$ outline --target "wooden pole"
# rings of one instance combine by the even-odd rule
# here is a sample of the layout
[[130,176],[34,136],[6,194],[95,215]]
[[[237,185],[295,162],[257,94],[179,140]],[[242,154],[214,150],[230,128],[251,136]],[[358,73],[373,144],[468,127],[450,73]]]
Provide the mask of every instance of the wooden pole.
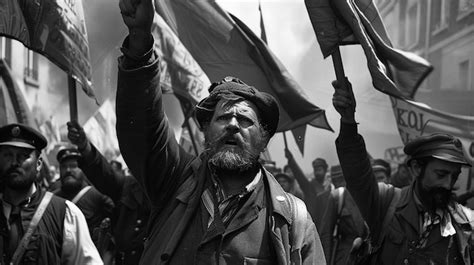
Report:
[[285,132],[281,132],[283,133],[283,137],[284,141],[285,149],[288,149],[288,145],[287,141],[286,132],[284,131]]
[[70,114],[70,120],[78,122],[78,115],[77,100],[76,81],[71,75],[68,75],[68,88]]
[[346,84],[346,79],[343,66],[342,59],[340,51],[339,46],[338,46],[333,54],[331,55],[336,76],[336,78],[339,84],[344,88],[345,88]]

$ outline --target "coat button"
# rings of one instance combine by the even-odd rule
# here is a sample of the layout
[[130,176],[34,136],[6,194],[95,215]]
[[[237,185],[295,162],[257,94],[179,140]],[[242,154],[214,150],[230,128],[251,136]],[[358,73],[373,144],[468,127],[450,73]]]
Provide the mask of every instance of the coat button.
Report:
[[139,227],[135,227],[134,230],[134,231],[138,232],[140,230]]
[[170,256],[169,254],[165,253],[163,254],[162,254],[160,258],[161,258],[162,261],[166,261],[169,260]]
[[142,222],[141,218],[140,220],[139,218],[137,221],[137,224],[141,224]]
[[409,264],[408,259],[404,259],[404,264]]

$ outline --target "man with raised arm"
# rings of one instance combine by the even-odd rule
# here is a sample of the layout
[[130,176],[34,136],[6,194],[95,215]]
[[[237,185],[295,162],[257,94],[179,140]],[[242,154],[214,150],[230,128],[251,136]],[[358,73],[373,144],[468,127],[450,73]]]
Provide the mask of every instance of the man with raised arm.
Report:
[[154,13],[153,0],[120,0],[120,9],[129,33],[123,44],[123,56],[119,58],[119,66],[117,98],[117,133],[122,154],[128,166],[144,188],[152,204],[149,234],[141,260],[141,264],[326,264],[317,232],[303,203],[292,195],[285,193],[273,177],[258,161],[260,155],[277,129],[279,113],[277,102],[272,96],[246,84],[237,78],[228,77],[210,87],[210,95],[196,106],[196,118],[205,135],[205,151],[198,157],[188,154],[177,144],[163,109],[162,93],[159,88],[159,59],[153,49],[153,40],[151,29]]
[[364,140],[357,130],[358,126],[355,119],[356,102],[349,81],[344,86],[337,82],[333,82],[335,89],[332,103],[341,116],[341,125],[336,144],[339,159],[347,184],[347,188],[354,199],[363,217],[369,226],[373,245],[376,251],[371,264],[427,264],[466,264],[472,264],[472,230],[474,222],[472,210],[457,203],[452,196],[453,187],[459,176],[462,166],[470,166],[464,154],[460,140],[448,134],[437,134],[422,136],[411,141],[403,148],[408,157],[407,164],[415,179],[410,186],[400,189],[384,183],[377,183],[366,149]]

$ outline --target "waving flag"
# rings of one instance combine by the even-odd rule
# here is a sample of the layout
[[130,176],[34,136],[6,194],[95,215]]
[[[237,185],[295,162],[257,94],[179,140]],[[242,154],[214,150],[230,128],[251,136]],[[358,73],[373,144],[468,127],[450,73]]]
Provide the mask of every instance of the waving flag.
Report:
[[406,52],[393,48],[377,9],[371,0],[304,0],[323,55],[325,58],[334,52],[339,45],[356,44],[361,45],[367,58],[367,63],[374,87],[379,91],[398,98],[412,99],[418,87],[423,80],[432,70],[432,66],[424,59],[415,54]]
[[88,96],[94,97],[91,80],[91,72],[87,34],[85,25],[83,9],[81,0],[38,0],[32,1],[0,0],[0,34],[17,40],[23,43],[25,46],[34,51],[42,54],[82,84],[82,88]]
[[[279,132],[290,130],[307,124],[332,131],[327,121],[324,110],[321,109],[309,102],[307,96],[276,57],[268,48],[265,43],[239,20],[226,12],[213,0],[194,1],[186,0],[156,0],[156,10],[173,30],[207,75],[211,81],[221,80],[226,76],[235,76],[265,92],[272,94],[277,100],[280,106],[280,122],[278,128]],[[301,135],[297,137],[301,139],[305,135]]]

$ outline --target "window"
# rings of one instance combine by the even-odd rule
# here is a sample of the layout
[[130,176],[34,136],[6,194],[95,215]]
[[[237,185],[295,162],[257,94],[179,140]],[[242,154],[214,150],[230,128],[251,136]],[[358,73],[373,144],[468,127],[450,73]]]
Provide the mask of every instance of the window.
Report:
[[470,70],[469,72],[470,65],[469,60],[464,60],[459,63],[459,89],[462,90],[471,90],[470,77]]
[[414,0],[412,0],[407,3],[405,26],[405,47],[409,49],[416,45],[418,43],[419,29],[419,14],[420,10],[419,6],[419,2]]
[[24,78],[26,83],[33,86],[38,86],[38,54],[28,49],[25,49],[25,59]]
[[436,1],[432,1],[433,7],[433,17],[432,21],[434,21],[433,32],[436,33],[441,31],[446,28],[447,28],[449,21],[450,5],[450,1],[452,0],[438,0]]
[[474,11],[474,0],[459,0],[458,13],[458,19],[462,18],[468,14]]
[[4,37],[0,37],[0,58],[5,60],[7,64],[11,67],[11,54],[12,50],[11,43],[11,39]]

